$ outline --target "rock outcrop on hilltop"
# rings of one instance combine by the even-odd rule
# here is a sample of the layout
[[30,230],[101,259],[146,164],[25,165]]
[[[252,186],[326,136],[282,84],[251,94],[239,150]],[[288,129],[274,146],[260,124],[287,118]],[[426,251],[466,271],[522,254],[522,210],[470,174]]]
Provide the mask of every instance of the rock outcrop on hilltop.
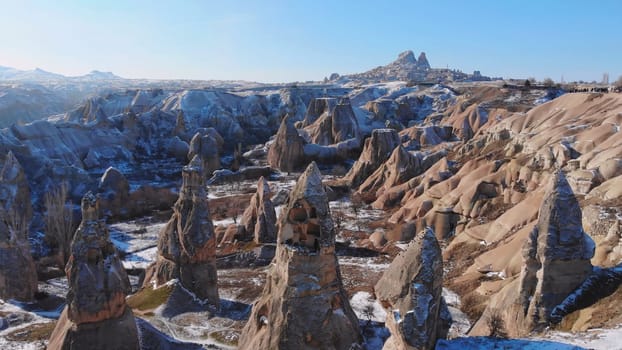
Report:
[[244,212],[241,219],[241,225],[243,228],[246,236],[251,236],[256,243],[272,243],[276,242],[277,235],[276,222],[276,215],[274,206],[271,200],[271,192],[269,184],[262,176],[258,181],[256,194],[251,198],[250,204]]
[[400,144],[400,140],[396,131],[392,129],[377,129],[372,131],[371,137],[366,139],[363,150],[361,154],[348,173],[344,176],[344,180],[353,188],[357,188],[364,181],[390,157],[392,151]]
[[6,156],[0,172],[0,299],[15,299],[23,301],[29,301],[33,299],[37,289],[37,274],[34,262],[30,252],[28,237],[29,226],[32,218],[32,210],[30,193],[28,183],[23,169],[13,153],[9,152]]
[[399,54],[396,60],[384,66],[380,66],[363,73],[353,74],[346,77],[354,79],[363,79],[377,81],[392,81],[399,80],[403,81],[416,80],[420,81],[425,80],[430,66],[423,51],[419,57],[423,62],[419,62],[416,58],[412,50],[408,50]]
[[524,336],[533,330],[544,329],[551,321],[551,311],[582,284],[592,271],[592,265],[590,261],[594,254],[594,241],[583,231],[581,208],[563,172],[559,171],[552,177],[539,212],[538,221],[522,248],[523,265],[519,278],[502,289],[491,301],[486,310],[471,332],[475,334],[485,334],[488,330],[485,324],[487,318],[496,313],[502,318],[511,336]]
[[222,138],[215,129],[210,128],[206,129],[200,129],[192,138],[189,145],[188,159],[192,160],[195,156],[199,156],[202,162],[202,166],[205,178],[208,179],[214,171],[220,169],[221,167],[219,152],[222,147],[224,142]]
[[239,345],[240,349],[350,349],[360,344],[362,340],[358,325],[358,320],[351,308],[341,282],[341,276],[335,250],[335,231],[320,173],[315,163],[311,163],[295,185],[290,195],[289,201],[279,221],[277,251],[269,272],[264,290],[258,301],[254,303],[250,317],[240,337]]
[[297,171],[306,165],[306,158],[304,152],[304,146],[306,143],[303,137],[300,136],[295,126],[295,122],[293,117],[286,115],[283,119],[274,140],[269,149],[267,158],[268,164],[272,167],[287,172]]
[[82,200],[82,221],[75,234],[72,246],[72,254],[66,267],[69,289],[67,296],[67,305],[63,311],[50,338],[48,349],[139,349],[139,340],[136,325],[131,309],[126,305],[125,297],[131,291],[130,282],[115,248],[110,239],[105,222],[99,219],[98,199],[89,191]]
[[397,256],[375,286],[375,292],[378,299],[389,310],[386,324],[392,334],[385,343],[383,349],[387,350],[418,349],[434,349],[437,337],[437,328],[440,324],[439,319],[443,279],[443,265],[440,247],[431,228],[427,228],[417,234],[406,250]]
[[425,71],[425,70],[429,70],[431,67],[427,59],[425,52],[421,52],[416,62],[416,65],[417,69]]
[[144,287],[159,286],[173,279],[178,279],[181,286],[203,301],[207,301],[211,305],[219,305],[216,264],[216,240],[208,206],[203,171],[203,161],[197,154],[182,170],[182,184],[178,199],[173,208],[173,213],[171,218],[161,230],[158,242],[158,256],[156,262],[146,272]]

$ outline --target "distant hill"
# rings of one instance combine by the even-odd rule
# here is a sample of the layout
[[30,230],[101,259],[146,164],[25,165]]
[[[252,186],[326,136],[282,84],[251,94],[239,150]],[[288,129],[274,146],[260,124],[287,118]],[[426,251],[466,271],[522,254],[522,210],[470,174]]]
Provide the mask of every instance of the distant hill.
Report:
[[0,81],[39,82],[37,83],[54,81],[61,82],[75,82],[101,80],[117,80],[124,79],[110,72],[103,72],[94,70],[85,75],[79,76],[67,76],[43,70],[39,68],[31,70],[20,70],[10,67],[0,66]]

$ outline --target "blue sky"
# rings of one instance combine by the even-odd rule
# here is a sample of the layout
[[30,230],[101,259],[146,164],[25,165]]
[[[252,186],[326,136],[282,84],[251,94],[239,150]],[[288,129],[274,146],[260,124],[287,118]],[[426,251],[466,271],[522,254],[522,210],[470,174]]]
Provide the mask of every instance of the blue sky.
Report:
[[113,72],[127,78],[239,79],[269,82],[319,80],[333,72],[343,74],[363,71],[393,61],[403,50],[425,51],[432,66],[456,68],[469,72],[478,69],[489,76],[552,78],[557,81],[564,75],[565,80],[600,80],[607,71],[612,81],[622,74],[622,0],[575,1],[564,0],[380,1],[262,0],[180,1],[106,0],[58,1],[0,0],[0,65],[24,69],[39,68],[68,75],[81,75],[94,69]]

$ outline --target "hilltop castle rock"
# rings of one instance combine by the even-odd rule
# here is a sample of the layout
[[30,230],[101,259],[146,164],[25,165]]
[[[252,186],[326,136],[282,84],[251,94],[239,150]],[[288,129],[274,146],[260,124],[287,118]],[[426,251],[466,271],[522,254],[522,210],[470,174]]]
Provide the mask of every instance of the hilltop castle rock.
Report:
[[380,302],[388,308],[388,315],[386,324],[392,334],[385,343],[383,350],[433,349],[436,343],[437,329],[440,325],[439,316],[441,304],[443,265],[440,247],[434,233],[430,227],[417,234],[406,250],[397,256],[375,286],[375,292]]
[[322,184],[321,175],[315,163],[311,163],[304,172],[291,192],[289,201],[279,221],[277,251],[262,295],[254,305],[248,322],[242,332],[239,343],[240,349],[347,349],[356,348],[362,340],[358,325],[358,320],[351,308],[342,285],[340,272],[335,250],[335,231],[328,205],[327,197]]
[[98,199],[89,191],[82,200],[82,221],[75,234],[72,246],[72,254],[65,269],[69,283],[69,291],[67,295],[67,305],[62,313],[50,338],[48,349],[139,349],[139,343],[136,325],[132,312],[126,305],[125,297],[131,291],[130,282],[115,248],[110,239],[105,222],[99,219]]
[[154,282],[159,286],[173,279],[178,279],[181,286],[203,301],[207,301],[211,305],[219,305],[216,264],[216,241],[214,230],[209,211],[203,173],[203,161],[196,155],[182,170],[183,181],[178,199],[173,208],[173,213],[171,218],[161,230],[158,245],[158,256],[155,264],[150,267],[146,273],[144,287],[151,287]]

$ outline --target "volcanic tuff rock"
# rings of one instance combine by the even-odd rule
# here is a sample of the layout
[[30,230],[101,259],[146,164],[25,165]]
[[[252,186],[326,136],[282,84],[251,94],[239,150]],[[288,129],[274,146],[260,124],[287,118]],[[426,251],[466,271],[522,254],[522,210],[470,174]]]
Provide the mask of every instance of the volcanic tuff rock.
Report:
[[270,186],[263,176],[258,181],[256,194],[251,199],[249,206],[242,215],[241,223],[247,236],[251,235],[256,243],[272,243],[276,241],[276,215],[274,207],[270,198],[271,196]]
[[306,113],[302,122],[300,126],[305,127],[313,124],[324,114],[331,114],[337,103],[339,99],[335,98],[328,98],[313,98],[309,103]]
[[[325,108],[319,117],[318,117],[309,125],[304,129],[309,137],[309,143],[317,144],[327,146],[351,139],[360,139],[360,134],[359,125],[349,100],[345,99],[341,99],[335,103],[334,99],[326,99],[325,103],[314,103],[314,107],[322,106]],[[307,115],[303,123],[307,123],[315,118],[315,114],[312,113]]]
[[67,305],[62,313],[50,338],[48,349],[139,349],[139,344],[135,321],[131,310],[126,306],[125,298],[131,289],[129,280],[110,238],[105,222],[99,219],[98,199],[89,191],[82,200],[82,221],[75,234],[72,246],[72,254],[65,269],[69,283],[69,291],[67,295]]
[[193,137],[189,144],[188,159],[192,160],[195,156],[199,156],[202,162],[202,166],[205,178],[209,178],[214,171],[220,169],[221,166],[220,161],[219,152],[224,142],[222,138],[215,129],[209,128],[199,130]]
[[377,129],[372,132],[371,137],[367,138],[362,152],[358,159],[344,178],[354,188],[356,188],[387,160],[396,146],[400,145],[400,140],[396,131],[392,129]]
[[269,272],[264,290],[260,298],[253,306],[252,312],[240,338],[239,345],[240,349],[349,349],[356,346],[362,341],[358,326],[358,320],[351,308],[342,285],[340,272],[335,250],[335,231],[320,173],[315,163],[311,163],[299,179],[290,195],[290,199],[279,221],[277,251]]
[[380,190],[384,190],[401,184],[413,177],[421,174],[424,169],[422,169],[420,158],[408,152],[400,145],[394,149],[387,161],[383,164],[358,187],[358,192],[375,192]]
[[391,336],[385,343],[383,349],[433,349],[436,342],[439,314],[441,303],[443,267],[440,247],[432,229],[429,227],[417,234],[406,250],[397,256],[375,286],[375,293],[382,304],[389,308],[386,324],[391,332]]
[[98,187],[98,191],[100,195],[100,206],[107,215],[117,216],[128,213],[123,213],[123,211],[128,211],[125,208],[129,201],[130,193],[130,186],[128,181],[122,173],[117,169],[113,167],[109,167],[103,174]]
[[154,265],[150,267],[146,274],[144,287],[151,287],[153,281],[157,285],[161,285],[173,279],[178,279],[182,286],[202,300],[206,300],[213,305],[219,305],[219,298],[217,284],[216,259],[216,241],[214,230],[209,211],[203,173],[203,162],[197,154],[183,170],[182,174],[183,180],[178,199],[173,208],[173,213],[171,218],[161,231],[158,243],[158,257]]
[[13,154],[9,151],[0,172],[0,299],[15,299],[25,301],[32,300],[37,289],[37,275],[34,262],[31,255],[28,240],[29,227],[32,216],[32,209],[29,188],[23,168]]
[[559,170],[551,180],[539,213],[538,222],[531,232],[522,250],[524,264],[518,279],[504,287],[491,301],[486,310],[471,332],[475,334],[486,334],[486,327],[483,323],[494,312],[499,312],[504,321],[511,336],[523,336],[535,329],[542,329],[548,325],[551,320],[551,311],[584,282],[593,269],[590,260],[594,254],[594,242],[583,230],[581,222],[581,208],[564,174]]
[[399,80],[405,81],[412,80],[424,80],[426,76],[426,73],[429,68],[429,64],[423,52],[420,56],[425,62],[419,63],[415,57],[414,53],[410,50],[408,50],[399,54],[396,60],[384,66],[380,66],[366,72],[347,76],[354,79],[362,79],[386,81]]
[[283,118],[283,119],[274,140],[269,149],[268,154],[268,163],[271,167],[276,168],[282,171],[291,172],[299,169],[306,165],[304,150],[305,140],[299,135],[297,130],[294,125],[294,118],[288,115]]

